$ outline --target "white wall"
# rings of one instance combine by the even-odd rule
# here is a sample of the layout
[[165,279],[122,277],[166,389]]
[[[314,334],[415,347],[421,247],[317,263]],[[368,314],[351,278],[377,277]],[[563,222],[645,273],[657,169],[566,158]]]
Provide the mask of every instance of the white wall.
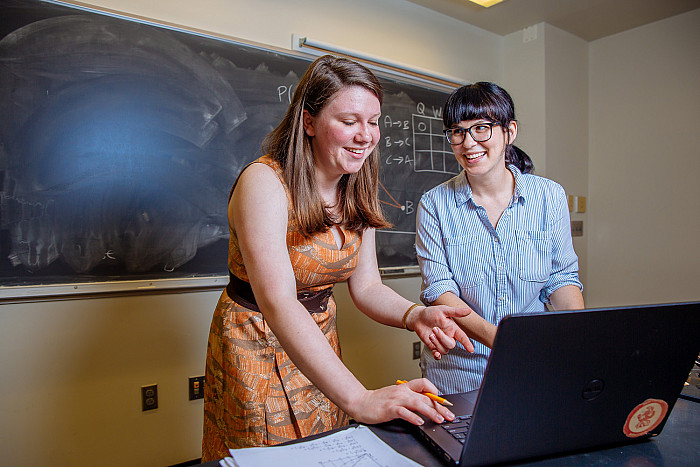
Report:
[[[544,24],[546,51],[545,76],[546,96],[545,106],[546,138],[546,176],[560,183],[569,195],[578,196],[587,196],[589,179],[588,174],[588,59],[588,43],[580,38],[548,24]],[[588,226],[587,213],[574,213],[570,213],[571,219],[583,221],[583,237],[573,237],[574,248],[579,258],[579,276],[584,285],[584,298],[588,298],[588,289],[586,285],[588,278],[587,247],[590,236]]]
[[[198,445],[201,441],[202,401],[188,401],[187,378],[203,374],[207,335],[212,312],[219,292],[169,294],[92,300],[74,300],[1,306],[0,311],[0,414],[0,465],[114,465],[153,466],[174,464],[198,457]],[[149,412],[141,412],[140,386],[154,383],[159,386],[159,409]]]
[[[0,465],[38,465],[165,466],[200,457],[202,401],[187,401],[187,377],[203,374],[208,329],[219,291],[1,305],[0,314]],[[103,7],[289,50],[293,33],[421,68],[471,80],[498,80],[502,73],[500,37],[401,0],[357,0],[351,3],[339,0],[260,1],[226,0],[104,0],[92,3]],[[411,359],[411,346],[417,339],[415,334],[378,325],[357,312],[343,283],[335,291],[339,304],[339,329],[345,362],[369,388],[392,383],[398,378],[419,377],[417,362]],[[154,383],[159,387],[159,409],[149,412],[140,411],[140,386]],[[418,300],[420,279],[412,277],[386,281],[390,286],[411,300]],[[463,44],[459,58],[439,52],[444,46]]]
[[546,176],[547,149],[546,144],[546,109],[545,46],[544,23],[532,25],[526,41],[523,31],[514,32],[504,37],[504,76],[500,84],[510,93],[515,105],[516,117],[518,121],[518,133],[516,144],[524,150],[532,158],[537,174]]
[[[536,174],[555,180],[562,185],[568,194],[576,196],[586,196],[588,189],[588,43],[580,38],[546,23],[540,23],[505,36],[503,87],[509,91],[514,101],[519,125],[516,144],[532,157]],[[584,236],[574,238],[574,247],[579,259],[580,278],[585,285],[587,277],[587,255],[588,227],[585,213],[571,213],[571,220],[584,220]],[[584,286],[584,297],[589,292]]]
[[590,43],[589,236],[588,280],[589,304],[594,306],[693,300],[700,300],[700,178],[700,131],[696,128],[700,117],[700,59],[700,9]]
[[[293,33],[351,50],[358,51],[404,64],[474,81],[481,79],[492,79],[501,73],[500,36],[469,25],[403,0],[354,0],[350,2],[339,0],[260,0],[256,1],[228,0],[92,0],[89,4],[182,25],[289,50]],[[460,55],[440,53],[446,46],[459,46]]]

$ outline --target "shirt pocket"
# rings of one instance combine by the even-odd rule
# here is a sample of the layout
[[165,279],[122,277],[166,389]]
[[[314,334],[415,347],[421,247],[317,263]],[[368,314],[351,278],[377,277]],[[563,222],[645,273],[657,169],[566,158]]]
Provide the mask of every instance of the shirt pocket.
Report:
[[483,263],[477,242],[472,235],[458,235],[460,236],[446,237],[443,239],[445,244],[447,261],[454,280],[463,291],[480,285],[485,282],[485,278],[483,270]]
[[552,258],[552,233],[549,231],[516,231],[518,259],[518,269],[520,279],[525,281],[544,282],[549,278],[551,272]]

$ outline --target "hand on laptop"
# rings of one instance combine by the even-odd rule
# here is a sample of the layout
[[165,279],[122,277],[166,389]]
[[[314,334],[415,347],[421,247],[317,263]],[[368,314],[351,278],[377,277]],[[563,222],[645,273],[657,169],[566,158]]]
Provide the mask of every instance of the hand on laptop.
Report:
[[424,307],[411,315],[406,324],[408,329],[415,331],[418,336],[432,352],[434,359],[439,360],[445,354],[455,347],[457,340],[461,343],[469,353],[474,351],[473,345],[465,333],[455,322],[453,318],[463,318],[471,313],[471,309],[466,307],[458,308],[442,305]]
[[427,392],[438,394],[438,389],[426,378],[411,380],[404,384],[389,386],[374,390],[366,391],[361,399],[352,404],[353,410],[349,415],[359,422],[373,424],[380,423],[399,418],[415,425],[422,425],[425,421],[417,414],[421,414],[437,423],[442,423],[445,419],[450,421],[454,419],[454,414],[446,407],[432,400],[422,393]]

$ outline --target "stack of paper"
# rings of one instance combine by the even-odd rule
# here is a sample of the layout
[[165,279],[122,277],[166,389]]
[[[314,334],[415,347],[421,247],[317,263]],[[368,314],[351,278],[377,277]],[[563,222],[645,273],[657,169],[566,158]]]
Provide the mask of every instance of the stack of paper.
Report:
[[420,465],[396,452],[365,426],[360,426],[341,431],[318,439],[282,446],[248,448],[244,449],[230,450],[232,457],[226,458],[220,461],[221,467],[258,467],[262,465],[282,465],[290,467],[326,466],[339,467],[345,466],[364,467],[414,467]]

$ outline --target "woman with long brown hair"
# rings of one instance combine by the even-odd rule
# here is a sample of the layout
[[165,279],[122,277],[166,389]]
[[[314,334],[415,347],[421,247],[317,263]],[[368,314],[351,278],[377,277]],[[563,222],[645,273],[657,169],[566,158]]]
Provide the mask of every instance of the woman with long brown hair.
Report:
[[437,357],[454,347],[456,340],[470,346],[470,342],[451,318],[465,316],[469,310],[444,306],[426,307],[413,304],[382,283],[375,254],[375,229],[389,226],[381,213],[377,196],[379,156],[377,148],[382,96],[381,84],[369,70],[353,61],[325,56],[315,61],[303,76],[284,119],[264,142],[265,155],[244,169],[233,187],[228,210],[230,234],[229,253],[230,283],[221,296],[213,318],[207,351],[203,461],[227,456],[230,448],[272,445],[347,425],[349,418],[373,424],[400,417],[415,424],[423,423],[418,413],[439,422],[454,415],[420,393],[437,389],[425,379],[368,391],[341,362],[336,325],[336,305],[331,293],[333,284],[346,279],[351,297],[358,309],[380,323],[415,331]]

